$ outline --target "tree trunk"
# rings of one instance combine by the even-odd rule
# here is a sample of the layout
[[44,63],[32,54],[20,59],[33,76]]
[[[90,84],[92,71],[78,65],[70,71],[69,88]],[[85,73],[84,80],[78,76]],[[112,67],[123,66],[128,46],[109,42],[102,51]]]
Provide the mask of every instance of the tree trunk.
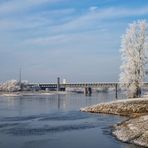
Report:
[[134,90],[130,90],[129,88],[128,93],[128,98],[137,98],[141,97],[141,89],[142,88],[138,87]]

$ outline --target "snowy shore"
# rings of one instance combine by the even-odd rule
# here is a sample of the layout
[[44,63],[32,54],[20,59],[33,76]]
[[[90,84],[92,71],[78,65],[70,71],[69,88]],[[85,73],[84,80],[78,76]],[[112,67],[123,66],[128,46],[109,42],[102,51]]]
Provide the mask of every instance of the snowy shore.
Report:
[[136,99],[129,99],[114,101],[107,103],[101,103],[96,105],[88,106],[90,107],[81,108],[80,110],[85,112],[100,113],[112,114],[125,116],[129,117],[129,119],[119,124],[114,125],[113,127],[112,134],[120,140],[124,142],[133,143],[142,146],[148,147],[148,98],[140,98]]
[[67,94],[67,92],[63,92],[59,91],[60,92],[54,91],[52,92],[14,92],[8,93],[4,92],[0,93],[0,96],[11,97],[25,96],[37,96],[50,95],[63,94]]

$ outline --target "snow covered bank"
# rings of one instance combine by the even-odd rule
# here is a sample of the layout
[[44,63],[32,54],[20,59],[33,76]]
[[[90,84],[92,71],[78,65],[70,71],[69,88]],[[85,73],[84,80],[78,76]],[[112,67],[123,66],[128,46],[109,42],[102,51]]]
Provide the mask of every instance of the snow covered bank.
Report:
[[148,98],[140,98],[136,99],[129,99],[114,101],[106,103],[102,103],[79,109],[82,111],[96,113],[105,113],[110,114],[121,115],[131,117],[128,121],[125,121],[121,123],[114,126],[113,127],[113,132],[112,130],[113,135],[117,137],[120,140],[124,142],[127,142],[136,144],[142,146],[148,147]]
[[132,119],[131,119],[120,124],[118,124],[113,127],[113,132],[112,130],[113,135],[117,137],[120,140],[124,142],[132,143],[138,145],[148,147],[148,115],[146,115],[144,116],[139,117]]
[[113,114],[127,116],[131,116],[143,113],[148,113],[148,98],[139,98],[135,99],[129,99],[114,101],[106,103],[102,103],[79,109],[82,111],[88,112],[101,113]]

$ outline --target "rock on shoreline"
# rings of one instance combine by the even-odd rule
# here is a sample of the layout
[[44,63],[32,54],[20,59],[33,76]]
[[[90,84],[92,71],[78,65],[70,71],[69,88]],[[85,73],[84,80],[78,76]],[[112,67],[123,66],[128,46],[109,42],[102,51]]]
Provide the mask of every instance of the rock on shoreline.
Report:
[[140,98],[136,99],[130,99],[114,101],[107,103],[102,103],[79,109],[82,111],[96,113],[105,113],[110,114],[121,115],[131,117],[130,119],[119,124],[114,125],[113,127],[112,134],[120,140],[124,142],[133,143],[142,146],[148,147],[148,98]]

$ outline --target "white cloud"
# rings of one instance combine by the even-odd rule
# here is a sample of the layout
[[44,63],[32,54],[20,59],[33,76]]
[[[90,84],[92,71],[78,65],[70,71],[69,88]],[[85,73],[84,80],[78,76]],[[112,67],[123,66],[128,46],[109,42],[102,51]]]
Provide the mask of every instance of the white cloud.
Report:
[[[77,13],[73,17],[73,14],[77,11],[74,9],[69,9],[71,8],[64,9],[60,9],[54,10],[44,11],[40,13],[31,14],[30,16],[26,15],[25,17],[12,19],[5,18],[0,20],[0,30],[6,30],[11,31],[9,30],[25,29],[30,30],[29,34],[26,34],[26,32],[22,30],[21,34],[27,37],[22,39],[23,44],[37,44],[42,46],[43,45],[53,45],[60,44],[64,44],[69,42],[71,43],[73,39],[73,41],[78,42],[78,40],[85,40],[84,32],[86,31],[87,32],[95,30],[99,31],[99,33],[103,33],[101,32],[106,30],[105,26],[111,26],[116,18],[120,18],[132,16],[142,16],[148,14],[148,7],[134,8],[131,9],[114,7],[110,8],[100,8],[93,6],[86,11],[81,14]],[[81,34],[82,31],[83,36],[79,36],[72,34],[74,33]],[[108,21],[109,19],[109,24],[103,23],[107,20]],[[58,19],[54,19],[54,17],[57,17],[58,15]],[[86,40],[89,42],[89,39]],[[70,19],[68,18],[71,17]]]
[[[45,37],[31,38],[25,41],[22,46],[37,47],[41,47],[49,50],[53,50],[57,49],[58,51],[63,50],[61,51],[78,50],[86,50],[90,49],[94,50],[95,49],[99,51],[101,49],[101,50],[103,49],[107,50],[113,47],[114,49],[114,45],[117,45],[119,41],[117,40],[112,40],[112,38],[119,38],[119,37],[116,33],[112,33],[112,36],[109,36],[107,32],[100,30],[96,30],[94,31],[86,32],[80,33],[82,32],[77,33],[63,34],[48,36]],[[99,47],[100,47],[102,48],[98,48]]]
[[136,8],[131,9],[114,7],[101,9],[98,8],[93,6],[94,7],[90,7],[88,11],[77,17],[75,17],[69,21],[66,22],[62,24],[58,24],[51,27],[50,25],[50,28],[51,30],[56,32],[67,31],[77,31],[93,29],[94,28],[95,30],[97,26],[101,27],[102,22],[107,20],[108,21],[109,19],[111,24],[113,22],[110,20],[114,19],[127,17],[136,16],[140,16],[147,15],[148,13],[148,6],[146,7]]
[[63,9],[56,9],[48,11],[44,11],[40,13],[42,17],[43,15],[43,17],[46,16],[53,16],[51,17],[58,16],[67,15],[75,13],[77,11],[73,8],[67,8]]
[[90,11],[94,11],[98,9],[99,8],[95,6],[91,6],[89,9]]
[[[61,22],[69,20],[71,17],[68,16],[74,13],[75,13],[75,9],[71,8],[72,9],[68,8],[69,9],[58,9],[46,11],[40,12],[35,14],[25,15],[21,16],[23,17],[5,18],[1,18],[0,21],[0,30],[9,30],[9,31],[13,30],[28,29],[32,29],[39,28],[47,26],[55,25],[55,23],[56,23],[54,19],[58,17],[58,22],[61,21]],[[42,30],[44,30],[43,28]]]
[[58,44],[63,43],[66,41],[67,43],[68,39],[66,35],[54,35],[56,36],[46,37],[42,37],[34,39],[30,39],[25,42],[25,43],[29,44],[40,45],[55,44],[53,45],[57,44],[58,41]]
[[65,0],[22,0],[24,1],[20,0],[10,0],[12,1],[7,1],[0,4],[0,13],[1,15],[8,14],[14,12],[23,11],[32,7],[37,6],[42,4],[51,3],[61,2]]
[[[30,14],[23,15],[21,19],[21,17],[16,19],[11,19],[7,18],[1,19],[0,29],[1,28],[2,30],[4,26],[4,29],[8,28],[10,30],[16,28],[32,28],[37,26],[41,26],[41,28],[44,24],[47,28],[48,29],[53,31],[51,32],[70,31],[74,31],[83,29],[93,28],[99,24],[100,24],[100,21],[126,17],[133,16],[140,16],[147,15],[148,13],[148,6],[143,7],[139,8],[131,8],[133,9],[125,8],[112,7],[110,8],[100,8],[95,6],[91,6],[88,10],[80,14],[75,9],[71,8],[63,9],[59,9],[53,10],[34,13],[29,15]],[[24,1],[16,0],[12,0],[0,5],[0,15],[4,15],[3,14],[2,12],[6,11],[6,13],[20,9],[21,11],[22,7],[29,8],[26,6],[31,6],[36,5],[39,3],[63,1],[64,0],[28,0]],[[54,19],[57,18],[58,16],[58,19]]]

